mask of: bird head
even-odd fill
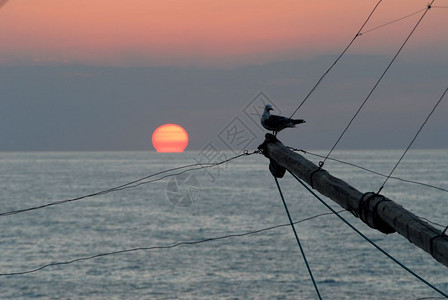
[[[267,104],[265,107],[266,112],[267,111],[269,111],[273,110],[273,108],[271,104]]]

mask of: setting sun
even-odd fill
[[[164,124],[155,130],[152,136],[152,141],[153,145],[157,152],[183,152],[187,145],[189,140],[188,135],[185,129],[179,125],[173,124]]]

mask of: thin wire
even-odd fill
[[[224,161],[222,161],[216,164],[210,165],[202,166],[181,171],[177,173],[172,173],[168,174],[156,179],[141,182],[131,185],[117,189],[114,191],[118,191],[130,188],[134,188],[145,184],[151,183],[162,180],[169,177],[184,174],[184,173],[203,169],[205,168],[214,167],[221,164],[228,162],[228,160]],[[254,153],[243,154],[240,156],[247,155],[251,155],[256,153],[260,153],[258,151],[254,151]],[[237,157],[235,157],[231,159],[235,159]]]
[[[243,153],[222,161],[214,163],[199,163],[182,166],[166,170],[161,171],[121,185],[115,187],[90,194],[70,199],[61,200],[37,206],[0,213],[0,217],[8,216],[16,214],[21,213],[47,208],[53,206],[67,203],[81,200],[87,198],[106,194],[130,188],[133,188],[138,186],[144,184],[155,182],[174,175],[178,175],[186,172],[191,171],[214,167],[228,162],[243,156],[247,156],[259,153],[259,149],[255,151],[251,152],[244,151]],[[143,181],[152,177],[177,170],[187,168],[191,168],[178,173],[172,173],[153,180]],[[201,166],[196,168],[192,168],[195,166]]]
[[[424,217],[418,217],[421,219],[436,226],[438,226],[442,228],[446,228],[445,225],[439,224],[441,223],[434,222]],[[443,236],[443,231],[442,234]]]
[[[352,45],[363,29],[379,5],[382,1],[383,0],[380,0],[375,6],[356,34],[350,42],[329,68],[327,69],[314,86],[306,96],[295,110],[291,115],[290,118],[292,118],[295,114],[302,106],[308,99],[322,81],[324,78],[337,63]]]
[[[440,103],[444,97],[448,90],[448,86],[443,93],[426,118],[416,133],[406,149],[389,174],[381,186],[378,192],[379,194],[384,187],[386,183],[398,166],[408,151],[411,147],[426,124]]]
[[[310,267],[307,260],[306,255],[303,249],[299,238],[295,228],[294,224],[290,215],[289,210],[285,201],[284,197],[277,179],[278,178],[274,176],[275,181],[285,209],[292,229],[303,258],[313,284],[316,292],[320,300],[322,299],[318,288],[314,278]]]
[[[333,161],[343,164],[351,166],[382,177],[387,177],[387,175],[381,173],[367,168],[353,163],[348,162],[333,158],[328,157],[327,159]],[[391,176],[390,178],[393,179],[408,183],[420,185],[431,188],[439,190],[444,192],[448,192],[448,189],[425,183],[412,180],[405,179],[398,177]],[[288,149],[295,151],[304,152],[302,153],[307,154],[321,158],[325,158],[325,156],[314,153],[307,150],[298,149],[291,147],[287,146]]]
[[[193,245],[213,241],[226,239],[236,237],[241,237],[256,234],[263,232],[272,230],[283,227],[290,226],[290,223],[288,223],[255,230],[243,233],[230,234],[223,236],[208,238],[200,240],[192,241],[184,241],[176,243],[171,245],[163,246],[141,247],[108,252],[103,253],[79,258],[61,262],[55,262],[44,265],[30,270],[17,272],[7,273],[1,273],[0,276],[10,276],[23,275],[32,273],[37,272],[46,268],[55,266],[72,264],[73,263],[84,261],[106,256],[121,254],[139,251],[148,251],[160,249],[169,249],[177,247],[183,245]],[[294,224],[298,224],[307,221],[320,217],[334,214],[331,212],[329,213],[323,213],[299,220],[294,222]],[[346,210],[341,210],[337,213],[346,212]]]
[[[392,24],[410,17],[415,15],[422,11],[423,11],[427,8],[425,8],[417,11],[404,17],[391,21],[373,28],[365,31],[361,33],[360,34],[360,35],[364,35],[365,34],[376,30],[386,26]]]
[[[328,160],[334,161],[339,163],[344,164],[358,168],[363,170],[383,177],[387,177],[387,175],[377,172],[361,166],[351,163],[336,159],[332,158],[328,158]],[[392,176],[389,178],[394,179],[408,183],[420,185],[431,188],[437,189],[446,192],[448,192],[448,190],[443,188],[428,184],[411,180],[404,179],[397,177]],[[298,151],[318,157],[323,158],[324,156],[317,154],[308,151],[287,146],[288,149],[292,150],[297,152]],[[445,228],[446,226],[436,222],[432,221],[427,218],[423,217],[419,218],[438,227]]]
[[[130,185],[152,177],[168,172],[189,167],[195,166],[201,164],[193,164],[179,167],[158,172],[130,182],[116,187],[86,195],[75,198],[57,201],[42,205],[23,209],[16,210],[0,213],[0,217],[3,216],[7,216],[39,209],[46,208],[51,206],[58,205],[83,199],[105,194],[123,189]]]
[[[446,226],[441,235],[444,236],[447,230],[448,230],[448,226]]]
[[[322,166],[340,141],[357,116],[371,96],[383,78],[390,68],[393,63],[401,52],[404,47],[421,22],[424,17],[430,9],[432,4],[436,0],[432,0],[431,5],[430,3],[416,24],[406,38],[386,68],[373,87],[363,102],[354,115],[333,146],[322,163]]]
[[[293,173],[288,170],[288,172],[318,200],[329,209],[340,219],[363,238],[381,252],[393,261],[411,274],[418,279],[448,299],[448,295],[424,279],[406,266],[380,247],[374,242],[361,232],[349,222],[344,218],[330,206],[311,189],[299,178]]]

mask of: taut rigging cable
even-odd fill
[[[428,115],[425,120],[420,127],[409,144],[406,149],[389,174],[379,189],[380,190],[376,193],[379,194],[384,187],[386,183],[389,179],[404,157],[410,148],[413,144],[425,125],[428,121],[440,103],[444,97],[448,90],[448,87],[447,87]]]
[[[382,177],[387,177],[388,175],[383,174],[379,172],[375,171],[359,165],[338,159],[328,157],[327,160],[334,161],[343,164],[351,166]],[[408,183],[415,184],[435,189],[445,192],[448,192],[448,189],[437,186],[430,184],[417,181],[413,180],[406,179],[394,176],[390,176],[391,179],[393,179]],[[287,147],[287,148],[293,151],[300,152],[321,158],[325,158],[325,156],[314,153],[307,150],[299,149],[288,146]]]
[[[431,6],[435,0],[432,1],[427,7],[424,12],[415,25],[402,44],[387,66],[369,93],[347,125],[340,135],[339,137],[329,152],[320,165],[323,166],[325,162],[331,154],[342,138],[357,116],[369,99],[390,68],[412,35],[420,24],[423,19],[427,13],[431,8]]]
[[[171,245],[161,246],[157,246],[141,247],[107,252],[89,256],[81,257],[72,260],[49,263],[29,270],[6,273],[0,273],[0,277],[7,276],[12,276],[23,275],[37,272],[50,267],[70,264],[83,261],[90,260],[102,257],[121,254],[134,252],[139,251],[149,251],[159,249],[169,249],[177,247],[183,245],[192,245],[199,244],[212,241],[221,240],[234,237],[241,237],[260,233],[265,231],[269,231],[275,229],[283,227],[290,226],[290,222],[286,224],[284,224],[267,227],[246,232],[242,233],[235,233],[217,237],[213,237],[200,240],[186,241],[179,242]],[[297,224],[316,218],[323,216],[330,215],[334,215],[331,211],[330,213],[322,213],[293,222],[293,224]],[[341,210],[337,213],[346,212],[346,210]]]
[[[338,213],[330,206],[310,188],[299,178],[295,174],[288,170],[289,173],[303,186],[317,199],[325,206],[330,210],[340,219],[345,223],[353,230],[357,233],[364,239],[372,245],[378,250],[384,254],[401,267],[428,286],[442,295],[448,299],[448,295],[424,279],[395,258],[387,252],[380,247],[374,242],[361,232],[349,222]]]
[[[324,78],[337,63],[348,50],[349,49],[360,34],[363,29],[379,5],[382,1],[383,0],[379,0],[372,10],[354,37],[333,63],[324,73],[310,91],[291,115],[290,118],[292,118],[295,114],[308,99],[322,81]]]
[[[375,27],[365,31],[361,33],[360,34],[360,35],[364,35],[365,34],[376,30],[392,24],[400,21],[415,15],[419,13],[420,12],[424,11],[426,8],[422,9],[421,9],[415,12],[405,16],[391,21]]]
[[[284,206],[286,212],[292,229],[297,243],[298,245],[303,258],[309,274],[316,292],[319,299],[323,299],[322,298],[313,275],[301,243],[295,228],[294,224],[290,215],[288,207],[286,203],[282,192],[276,176],[274,176],[275,181]]]
[[[67,203],[81,200],[87,198],[106,194],[130,188],[138,187],[137,186],[154,182],[159,181],[170,176],[177,175],[190,171],[198,170],[217,166],[228,162],[243,156],[247,156],[259,153],[258,149],[257,151],[249,152],[246,150],[242,153],[234,156],[228,159],[214,163],[199,163],[182,166],[166,170],[161,171],[124,184],[120,185],[116,187],[104,190],[90,194],[70,199],[61,200],[37,206],[0,213],[0,217],[8,216],[20,213],[23,213],[35,210],[46,208],[53,206]],[[186,168],[190,168],[177,173],[171,173],[167,175],[163,176],[159,178],[147,181],[142,181],[152,177],[176,170],[184,169]]]

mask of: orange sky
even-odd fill
[[[139,65],[222,65],[240,63],[258,63],[324,54],[333,54],[341,51],[354,35],[377,1],[347,0],[343,1],[325,0],[317,1],[279,0],[230,0],[224,1],[202,0],[166,0],[162,1],[141,0],[112,1],[108,0],[11,0],[0,9],[0,64],[36,64],[73,63],[128,66]],[[420,52],[426,48],[448,48],[446,38],[448,34],[448,9],[432,9],[416,35],[412,50]],[[379,53],[396,47],[393,41],[401,41],[420,16],[416,16],[361,37],[352,51]],[[397,1],[384,0],[366,29],[373,27],[424,8],[428,1],[415,0]]]

